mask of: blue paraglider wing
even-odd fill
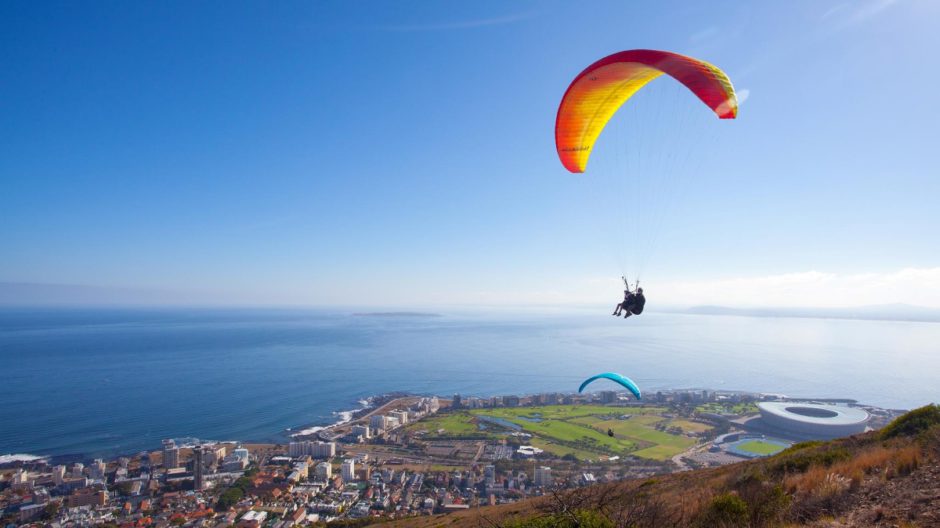
[[[633,381],[626,377],[616,373],[607,372],[593,376],[584,381],[579,388],[578,392],[581,393],[587,385],[598,379],[608,379],[621,385],[630,391],[637,399],[641,399],[641,392],[638,386]]]

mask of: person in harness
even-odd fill
[[[629,316],[629,311],[627,308],[634,303],[634,294],[630,291],[630,287],[628,282],[626,278],[622,276],[625,286],[624,295],[624,299],[621,303],[617,304],[613,313],[611,314],[614,316],[620,316],[623,311],[627,311],[628,315],[624,317]]]
[[[637,281],[637,288],[635,293],[630,290],[629,284],[626,278],[622,277],[625,285],[624,296],[624,300],[616,306],[612,315],[617,316],[623,315],[624,319],[634,315],[640,315],[643,311],[646,299],[643,293],[643,289],[638,287]]]
[[[642,288],[637,288],[636,292],[633,296],[632,302],[628,306],[624,308],[625,313],[624,318],[626,318],[632,315],[638,315],[642,314],[645,304],[645,298]]]

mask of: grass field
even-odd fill
[[[615,455],[633,455],[656,460],[666,460],[694,445],[696,440],[682,435],[676,435],[656,430],[655,426],[660,423],[689,430],[707,426],[681,420],[668,420],[661,415],[667,410],[659,407],[612,407],[597,405],[554,405],[536,407],[479,409],[436,415],[407,426],[412,431],[427,431],[427,438],[449,437],[453,438],[466,437],[497,436],[500,432],[498,426],[487,424],[488,429],[480,431],[476,418],[482,416],[501,419],[518,426],[525,432],[534,435],[528,443],[560,457],[571,454],[583,460]],[[607,434],[608,429],[614,433],[613,438]]]
[[[725,403],[711,402],[700,405],[695,408],[696,412],[701,412],[719,414],[740,415],[757,414],[759,411],[755,403]]]
[[[753,453],[759,455],[770,455],[781,451],[787,447],[776,443],[763,441],[761,440],[753,440],[741,443],[735,446],[738,450],[749,453]]]
[[[642,448],[631,454],[637,456],[659,460],[666,460],[682,452],[695,445],[696,440],[682,435],[675,435],[657,430],[651,426],[664,421],[663,417],[653,416],[644,416],[626,420],[593,420],[589,418],[578,418],[577,422],[590,427],[595,427],[605,431],[609,429],[614,432],[616,438],[622,438],[632,441]],[[656,418],[652,421],[640,420],[636,418]]]
[[[564,457],[565,455],[572,454],[580,460],[591,460],[596,459],[600,456],[596,452],[554,443],[550,440],[539,437],[532,437],[530,444],[545,451],[553,454],[558,457]]]
[[[489,436],[487,431],[479,429],[474,418],[471,414],[464,412],[439,414],[423,419],[418,422],[408,425],[407,429],[411,431],[416,431],[427,430],[427,438],[444,437],[476,437]]]
[[[680,419],[673,419],[665,424],[668,427],[678,427],[685,433],[702,433],[713,429],[713,426],[706,424]]]

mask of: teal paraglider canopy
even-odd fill
[[[584,388],[591,383],[599,379],[608,379],[621,385],[630,391],[638,400],[641,399],[641,392],[638,386],[630,379],[620,374],[610,372],[606,372],[590,377],[582,383],[578,390],[579,393],[583,392]]]

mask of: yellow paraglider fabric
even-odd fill
[[[670,52],[651,50],[631,50],[614,54],[597,61],[582,72],[570,85],[559,106],[555,127],[556,146],[560,160],[569,171],[576,173],[584,172],[595,142],[607,123],[617,110],[641,88],[664,73],[681,82],[722,119],[734,119],[737,113],[737,101],[731,81],[724,72],[709,63]]]

